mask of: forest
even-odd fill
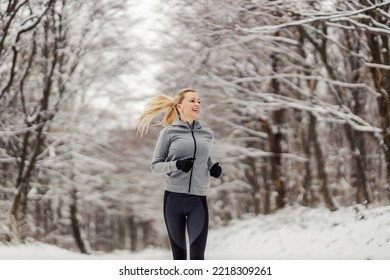
[[[160,126],[153,126],[143,139],[136,134],[134,121],[149,97],[160,94],[173,95],[179,88],[190,87],[196,89],[202,100],[202,119],[215,133],[213,156],[223,167],[222,177],[212,179],[208,195],[211,228],[221,227],[248,215],[268,215],[291,205],[314,208],[325,207],[331,212],[353,205],[380,206],[390,204],[390,1],[380,0],[231,0],[221,1],[155,0],[149,13],[139,13],[139,1],[0,0],[0,243],[13,244],[38,241],[89,254],[95,251],[131,250],[139,251],[150,246],[169,247],[162,216],[163,177],[150,174],[150,163]],[[145,23],[154,35],[146,37]]]

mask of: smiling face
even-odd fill
[[[199,98],[199,96],[196,92],[190,91],[191,92],[186,92],[183,101],[179,104],[177,104],[177,108],[180,114],[180,117],[182,121],[192,124],[194,120],[198,119],[201,110],[201,106]]]

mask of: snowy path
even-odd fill
[[[245,220],[232,222],[229,226],[210,230],[206,258],[211,259],[276,259],[287,259],[304,260],[315,259],[319,260],[346,259],[356,260],[373,259],[379,259],[390,260],[390,206],[368,209],[360,206],[357,208],[351,207],[343,209],[333,213],[325,209],[312,209],[300,207],[294,208],[288,208],[271,215],[265,216],[249,217]],[[0,259],[135,259],[142,260],[155,259],[168,260],[172,258],[169,251],[157,249],[150,249],[132,254],[128,252],[115,252],[111,254],[98,254],[91,256],[87,256],[44,244],[35,244],[37,245],[0,246]]]

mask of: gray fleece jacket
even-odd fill
[[[214,163],[211,156],[211,153],[214,135],[211,129],[204,127],[197,121],[195,121],[193,127],[177,119],[172,126],[163,129],[160,133],[155,149],[151,165],[152,174],[166,174],[165,189],[169,191],[181,193],[186,193],[203,196],[207,194],[209,183],[209,171]],[[187,173],[177,169],[176,164],[176,160],[195,157],[193,168]]]

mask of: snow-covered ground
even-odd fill
[[[373,208],[369,208],[360,205],[353,207],[343,208],[335,212],[331,212],[326,209],[313,209],[301,207],[290,207],[268,216],[249,217],[240,221],[234,221],[228,226],[210,230],[206,258],[212,260],[348,260],[364,260],[368,259],[385,260],[390,260],[390,206]],[[27,245],[10,246],[0,245],[0,258],[9,260],[22,259],[26,260],[39,259],[51,260],[84,259],[131,260],[170,260],[172,255],[169,251],[156,248],[150,248],[141,252],[133,253],[121,251],[105,254],[98,253],[88,256],[44,244],[31,244]]]

